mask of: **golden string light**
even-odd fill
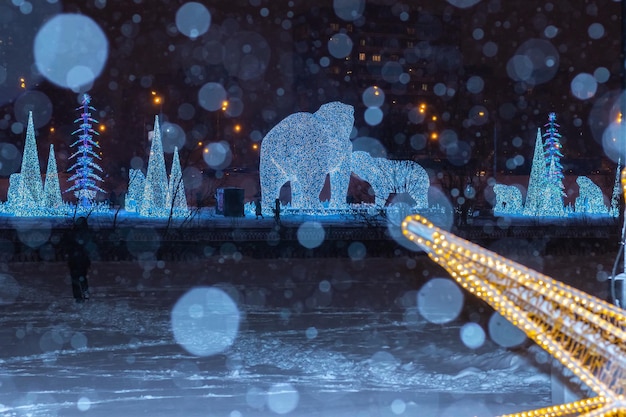
[[[426,219],[418,215],[406,217],[402,225],[403,234],[426,251],[429,257],[446,269],[453,279],[461,286],[474,295],[482,299],[556,359],[598,396],[568,403],[501,417],[575,416],[590,417],[626,417],[626,316],[624,310],[490,251],[436,227]],[[622,186],[626,191],[626,168],[621,174]]]

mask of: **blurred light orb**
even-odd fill
[[[381,70],[381,74],[386,82],[391,84],[395,83],[399,81],[400,77],[403,73],[403,68],[401,64],[397,62],[393,61],[389,61],[384,64]]]
[[[356,261],[364,259],[367,253],[367,250],[365,246],[362,242],[354,241],[356,242],[351,242],[349,246],[348,247],[348,254],[351,260]]]
[[[494,342],[501,346],[506,348],[518,346],[526,340],[526,336],[524,332],[516,327],[500,314],[496,312],[491,317],[488,324],[488,329],[490,337]]]
[[[403,400],[399,399],[396,399],[392,401],[391,406],[391,411],[396,415],[402,415],[406,410],[406,404]]]
[[[364,115],[364,119],[368,125],[373,126],[377,126],[382,122],[383,118],[383,114],[382,110],[378,107],[370,107],[365,110]]]
[[[178,117],[183,120],[192,120],[195,115],[195,108],[192,104],[188,103],[184,103],[179,106],[177,113],[178,113]]]
[[[544,31],[544,35],[548,38],[554,38],[558,33],[558,28],[553,25],[549,25],[545,27]]]
[[[426,283],[418,292],[417,306],[420,313],[425,319],[432,323],[440,324],[447,323],[457,318],[460,313],[463,306],[464,300],[463,294],[455,282],[446,278],[433,278]]]
[[[362,94],[362,100],[364,105],[369,108],[375,107],[379,107],[383,105],[385,101],[385,95],[384,91],[380,88],[376,86],[371,86],[366,89]]]
[[[593,75],[597,82],[600,83],[604,83],[609,80],[610,74],[609,70],[605,67],[599,67],[594,71]]]
[[[264,407],[267,401],[267,395],[266,391],[262,390],[261,388],[255,387],[251,387],[246,393],[245,400],[247,405],[255,409],[260,409]]]
[[[529,39],[519,46],[514,55],[507,63],[506,71],[509,77],[515,81],[523,81],[531,85],[535,85],[545,83],[553,79],[558,70],[560,57],[557,49],[549,41],[542,39]]]
[[[299,226],[297,233],[297,238],[299,243],[303,246],[309,249],[315,248],[321,245],[325,238],[325,232],[323,226],[319,222],[311,221],[306,221]]]
[[[213,169],[220,170],[226,168],[230,163],[232,159],[231,151],[229,145],[225,142],[222,141],[218,142],[213,142],[207,145],[204,149],[203,154],[203,158],[205,162],[209,167]]]
[[[573,95],[579,99],[584,100],[592,98],[595,94],[597,90],[598,84],[596,79],[593,75],[586,73],[580,73],[574,77],[571,83],[570,87]]]
[[[619,160],[624,161],[626,157],[624,150],[624,146],[626,138],[623,137],[622,132],[622,126],[618,123],[612,121],[602,134],[602,144],[605,155],[615,162]]]
[[[328,42],[328,50],[331,55],[336,58],[340,59],[345,58],[351,54],[353,46],[353,43],[351,39],[347,34],[343,33],[337,33],[330,38]]]
[[[45,93],[35,90],[29,90],[20,95],[15,102],[13,108],[16,119],[25,125],[28,123],[28,118],[29,112],[33,112],[33,124],[36,129],[43,127],[50,122],[53,111],[53,106],[51,100]]]
[[[108,55],[108,41],[102,29],[90,18],[84,15],[74,14],[58,14],[43,25],[36,35],[34,45],[34,52],[35,64],[40,73],[51,82],[59,86],[72,89],[74,91],[84,91],[85,87],[90,86],[100,74],[106,63]]]
[[[365,7],[365,0],[333,0],[333,7],[336,15],[343,20],[348,21],[354,21],[362,17]]]
[[[0,145],[0,175],[9,176],[13,173],[18,172],[20,167],[22,155],[16,146],[10,143],[3,142]]]
[[[5,274],[0,274],[0,305],[8,305],[14,303],[20,291],[20,287],[17,281],[12,276]]]
[[[173,153],[176,146],[180,151],[185,144],[185,133],[183,129],[179,125],[169,122],[164,122],[161,126],[161,132],[163,151],[167,153]]]
[[[479,3],[482,0],[447,0],[449,4],[462,9],[469,8]]]
[[[587,31],[590,38],[595,40],[599,39],[603,37],[605,33],[605,30],[603,25],[599,23],[594,23],[589,26]]]
[[[314,327],[310,327],[306,329],[305,334],[307,338],[308,339],[310,340],[316,338],[318,334],[318,330]]]
[[[187,2],[178,9],[175,20],[177,29],[183,34],[193,40],[207,32],[211,23],[211,15],[208,9],[203,4],[196,2]]]
[[[297,408],[299,401],[299,392],[289,383],[279,383],[271,386],[267,393],[267,405],[272,412],[279,414],[286,414],[291,412]]]
[[[179,299],[172,310],[171,317],[171,325],[176,342],[191,354],[202,357],[214,355],[222,352],[232,345],[238,333],[240,321],[240,313],[234,301],[221,289],[210,287],[198,287],[189,291]]]
[[[77,409],[80,411],[88,411],[91,407],[91,402],[89,398],[83,396],[78,399],[77,404]]]
[[[471,93],[476,94],[481,93],[484,87],[484,81],[481,77],[477,76],[472,76],[467,80],[466,85],[467,90]]]
[[[468,348],[472,349],[476,349],[480,347],[484,344],[486,337],[485,333],[481,326],[476,323],[467,323],[461,327],[460,332],[460,337],[462,341]]]
[[[200,106],[206,110],[210,111],[214,111],[222,109],[225,104],[227,97],[226,91],[222,85],[214,82],[210,82],[203,85],[198,92],[198,101]]]

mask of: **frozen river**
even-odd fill
[[[435,417],[492,416],[551,404],[550,361],[546,354],[528,341],[509,348],[494,340],[488,329],[492,310],[464,294],[460,301],[438,293],[431,279],[444,276],[443,272],[423,255],[396,258],[256,260],[213,257],[193,262],[118,262],[94,263],[90,275],[92,298],[83,305],[73,303],[67,267],[64,263],[5,263],[0,289],[0,416],[228,416],[406,416]],[[605,270],[610,270],[612,257],[591,255],[583,261],[581,257],[537,258],[528,263],[549,273],[563,272],[585,289],[606,296]],[[449,309],[457,317],[442,323],[424,319],[433,313],[446,315]],[[425,311],[419,300],[423,296],[442,302]],[[468,338],[468,322],[485,330]]]

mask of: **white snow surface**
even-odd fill
[[[550,364],[546,354],[530,342],[516,349],[505,349],[490,341],[475,350],[462,344],[459,329],[472,318],[484,324],[492,313],[488,308],[470,308],[472,313],[446,324],[433,324],[407,313],[406,300],[414,296],[425,276],[437,273],[436,267],[402,258],[389,259],[367,258],[356,262],[348,259],[237,260],[214,256],[203,260],[182,263],[94,262],[90,274],[91,299],[84,304],[73,303],[67,267],[64,263],[11,263],[2,265],[2,273],[13,278],[3,280],[16,288],[3,290],[0,299],[0,416],[11,416],[274,416],[278,415],[301,416],[490,416],[551,405]],[[188,290],[201,286],[217,287],[233,298],[242,318],[236,338],[224,352],[206,357],[195,357],[175,342],[170,320],[173,306]]]

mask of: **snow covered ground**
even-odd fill
[[[418,300],[432,278],[442,276],[441,270],[424,256],[394,258],[260,260],[213,257],[193,262],[120,262],[94,263],[90,276],[92,298],[84,304],[74,304],[65,263],[10,263],[3,266],[0,289],[0,415],[5,416],[265,416],[492,416],[551,404],[550,361],[546,354],[527,341],[514,348],[502,347],[487,334],[486,338],[461,336],[469,322],[486,328],[492,312],[481,303],[464,296],[461,306],[448,305],[444,294],[441,314],[458,307],[458,318],[442,324],[429,322]],[[570,279],[591,274],[589,286],[603,293],[605,284],[597,280],[612,261],[609,257],[591,260],[567,270]],[[547,272],[560,271],[573,260],[545,258],[538,265]]]

